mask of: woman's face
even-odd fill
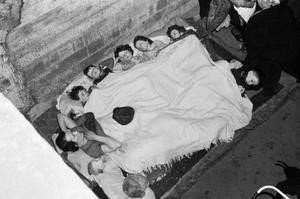
[[[99,78],[102,72],[100,68],[98,67],[91,67],[88,72],[87,75],[93,79],[95,79]]]
[[[170,35],[172,39],[176,39],[180,37],[181,35],[179,31],[175,29],[171,31]]]
[[[83,103],[87,102],[87,101],[89,97],[89,93],[85,90],[80,90],[78,93],[79,100]]]
[[[126,50],[119,52],[119,57],[121,61],[126,61],[124,62],[129,61],[131,60],[133,56],[131,52],[127,50]]]
[[[246,77],[246,82],[249,86],[250,85],[254,86],[259,84],[259,79],[257,73],[254,71],[249,71]]]
[[[150,45],[147,41],[139,40],[136,42],[136,48],[139,50],[144,52],[145,51],[149,50],[150,46]]]
[[[73,132],[66,132],[65,136],[65,140],[68,142],[72,141],[72,142],[76,143],[79,147],[85,144],[87,140],[83,133],[82,133],[75,131]]]

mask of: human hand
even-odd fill
[[[231,69],[238,69],[242,67],[243,65],[240,61],[233,59],[230,61]]]

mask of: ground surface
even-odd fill
[[[198,180],[190,190],[183,194],[182,198],[185,199],[242,199],[251,198],[252,194],[264,185],[275,185],[280,181],[285,179],[283,171],[280,167],[273,165],[279,160],[283,161],[292,166],[300,167],[300,89],[298,86],[289,96],[285,103],[265,122],[256,128],[245,138],[212,167],[207,170]],[[268,196],[261,196],[257,198],[271,198]]]

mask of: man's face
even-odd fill
[[[280,1],[278,0],[257,0],[258,5],[263,9],[267,9],[271,7],[280,3]]]
[[[129,61],[131,60],[133,56],[131,52],[127,50],[126,50],[119,52],[119,57],[121,61],[126,61],[124,62]]]
[[[179,31],[175,29],[171,31],[170,35],[172,39],[176,39],[180,37],[181,35]]]
[[[102,73],[102,70],[98,67],[91,67],[88,72],[87,75],[93,79],[95,79],[99,78]]]
[[[89,97],[89,96],[88,92],[84,89],[85,90],[80,90],[78,93],[79,100],[83,103],[87,102],[87,101]]]
[[[73,132],[66,132],[65,136],[65,140],[69,142],[70,141],[75,142],[79,147],[85,144],[87,140],[83,133],[82,133],[75,131]]]
[[[259,84],[259,79],[257,73],[254,71],[249,71],[247,74],[246,78],[246,82],[249,86],[250,85],[254,86]]]
[[[149,50],[149,43],[147,41],[139,40],[136,42],[136,48],[141,51],[145,51]]]

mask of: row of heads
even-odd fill
[[[153,40],[147,37],[140,35],[139,35],[134,38],[133,43],[134,47],[140,51],[144,52],[149,50],[150,45],[153,43]],[[173,25],[169,27],[168,28],[166,33],[170,40],[173,41],[179,38],[186,30],[183,26],[175,25]],[[134,52],[133,50],[129,44],[123,44],[125,45],[121,45],[117,46],[114,52],[114,58],[123,57],[124,52],[127,51],[129,52],[132,56]]]

